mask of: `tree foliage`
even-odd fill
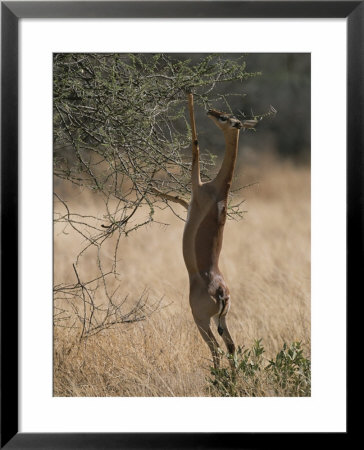
[[[100,192],[107,198],[111,196],[120,201],[124,207],[118,216],[110,214],[109,222],[127,231],[128,216],[133,213],[135,206],[148,205],[152,220],[156,195],[151,186],[165,193],[177,193],[183,197],[189,197],[190,154],[184,151],[190,147],[190,128],[187,120],[186,93],[194,91],[195,103],[207,109],[217,100],[227,95],[219,93],[219,85],[238,80],[242,81],[254,75],[246,71],[244,58],[230,59],[215,55],[209,55],[194,63],[187,59],[175,59],[162,54],[151,55],[119,54],[57,54],[54,58],[54,172],[56,176]],[[202,177],[208,180],[208,168],[213,162],[211,155],[205,152],[202,156]]]

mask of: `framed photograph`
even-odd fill
[[[267,439],[309,439],[311,434],[347,439],[347,303],[361,271],[362,213],[363,33],[364,7],[362,2],[189,1],[31,2],[1,2],[2,87],[1,146],[1,447],[10,448],[145,448],[149,446],[179,448],[245,448],[262,446]]]

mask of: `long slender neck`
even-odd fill
[[[225,153],[223,161],[220,169],[215,179],[215,180],[218,185],[226,185],[228,190],[231,183],[236,162],[237,154],[238,150],[239,130],[237,129],[233,129],[228,132],[224,133],[225,141]]]

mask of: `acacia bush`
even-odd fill
[[[154,207],[157,201],[155,188],[164,193],[177,193],[183,197],[189,197],[190,154],[184,151],[190,147],[190,128],[187,118],[186,93],[193,91],[196,105],[206,110],[222,98],[229,109],[227,100],[226,85],[237,80],[241,82],[257,74],[246,72],[244,57],[231,59],[216,55],[208,55],[194,63],[187,59],[177,59],[161,54],[149,55],[121,54],[55,54],[54,60],[54,173],[56,177],[68,180],[76,184],[102,193],[106,199],[112,198],[118,201],[117,211],[108,211],[108,220],[113,232],[116,228],[129,233],[128,222],[136,207],[147,204],[150,214],[149,218],[153,221]],[[208,151],[201,154],[202,178],[209,179],[208,169],[214,162]]]
[[[168,208],[183,220],[176,208],[176,201],[186,204],[190,196],[191,136],[187,110],[186,94],[193,91],[196,109],[205,110],[223,103],[225,110],[229,110],[229,96],[245,96],[242,92],[230,91],[232,83],[241,83],[258,74],[247,72],[244,56],[208,55],[190,59],[180,55],[150,54],[122,54],[54,53],[53,68],[53,98],[54,206],[54,221],[63,226],[63,232],[76,232],[82,237],[84,244],[74,263],[74,283],[59,283],[54,290],[54,298],[72,303],[70,312],[58,305],[57,324],[74,311],[90,307],[89,317],[96,301],[89,294],[97,297],[97,290],[102,288],[107,300],[106,311],[115,311],[115,296],[108,291],[107,277],[118,277],[118,249],[121,237],[145,225],[156,221],[155,214],[157,208]],[[64,195],[62,182],[69,182],[83,190],[92,190],[103,203],[102,214],[97,216],[72,209],[70,200]],[[76,269],[89,254],[89,250],[94,251],[98,275],[80,282]],[[201,174],[203,180],[208,180],[215,161],[209,151],[201,151]],[[115,238],[115,248],[111,264],[103,259],[102,246],[111,237]],[[234,203],[232,192],[229,205],[228,217],[241,216],[241,201]],[[141,207],[146,213],[142,215],[135,214]],[[80,306],[75,308],[75,301],[80,301]],[[136,317],[146,317],[144,312]],[[122,311],[121,317],[129,313]]]

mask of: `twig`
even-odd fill
[[[183,199],[178,196],[175,196],[164,193],[157,189],[158,188],[151,187],[150,190],[160,197],[168,201],[171,201],[179,204],[188,209],[189,205],[189,203]]]

